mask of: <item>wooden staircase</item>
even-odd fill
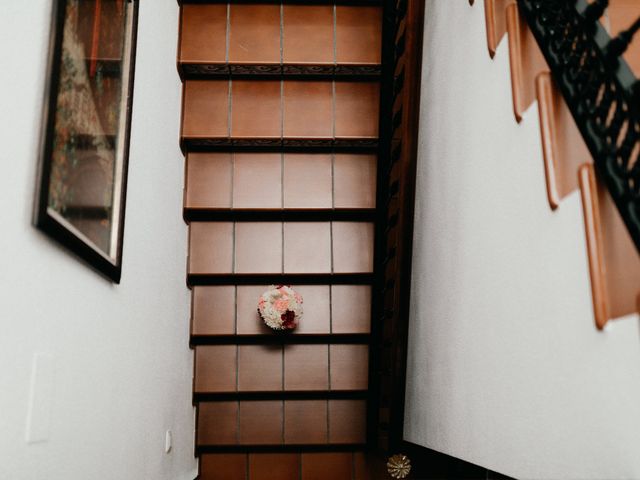
[[[192,290],[191,344],[195,352],[193,398],[197,411],[196,453],[200,458],[200,479],[370,479],[366,457],[372,292],[377,211],[376,199],[381,50],[382,8],[380,2],[191,2],[181,1],[178,67],[183,83],[181,146],[185,154],[184,217],[189,226],[187,281]],[[286,334],[273,333],[262,323],[256,311],[258,298],[272,284],[290,284],[304,297],[304,317],[296,331]]]

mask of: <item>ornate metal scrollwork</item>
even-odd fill
[[[640,83],[621,56],[640,27],[640,18],[631,24],[629,29],[612,39],[598,21],[608,5],[608,0],[598,0],[588,5],[585,0],[569,1],[545,0],[518,0],[519,5],[550,67],[555,80],[565,99],[592,155],[598,174],[604,181],[638,249],[640,250]]]

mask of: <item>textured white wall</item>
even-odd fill
[[[178,13],[176,0],[141,1],[122,282],[118,287],[109,283],[30,225],[31,220],[50,17],[52,0],[1,1],[0,23],[0,165],[0,197],[4,206],[0,214],[0,395],[0,480],[148,480],[192,480],[197,472],[193,452],[193,409],[191,405],[192,356],[188,346],[188,292],[185,286],[186,227],[181,219],[183,161],[178,147],[180,84],[175,65]],[[27,445],[25,435],[33,356],[38,352],[53,356],[54,379],[51,392],[43,398],[44,412],[50,411],[48,441]],[[173,431],[174,446],[171,454],[164,454],[164,436],[167,428]]]
[[[413,270],[405,428],[405,439],[518,478],[555,479],[587,479],[640,478],[640,334],[637,314],[615,321],[605,333],[595,330],[579,193],[569,196],[555,213],[550,212],[546,198],[537,108],[534,104],[519,126],[512,115],[507,41],[505,37],[493,62],[487,55],[482,1],[471,8],[466,1],[427,0],[425,29]]]

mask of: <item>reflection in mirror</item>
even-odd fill
[[[138,2],[129,0],[58,0],[52,43],[49,110],[41,170],[41,187],[37,223],[44,231],[67,229],[69,234],[50,232],[58,239],[76,237],[71,243],[83,243],[96,254],[119,271],[121,249],[123,205],[128,145],[135,26]],[[89,253],[77,252],[99,269],[105,271],[88,258]]]

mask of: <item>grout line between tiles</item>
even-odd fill
[[[334,3],[333,8],[333,57],[334,69],[337,65],[337,7]]]
[[[329,224],[330,228],[330,248],[331,268],[331,273],[335,273],[334,270],[334,241],[333,226],[334,222],[330,220]]]
[[[285,345],[283,345],[282,348],[282,373],[281,386],[283,393],[285,390],[285,371],[286,373],[285,366]]]
[[[238,330],[238,325],[237,321],[238,317],[237,311],[238,313],[238,288],[236,284],[234,287],[234,334],[236,334],[237,336]]]
[[[331,152],[331,183],[332,183],[331,187],[332,193],[331,191],[332,199],[332,208],[335,209],[335,167],[336,157],[335,152]]]
[[[240,368],[239,350],[240,346],[236,344],[236,392],[240,391],[239,390],[239,366]]]
[[[327,428],[327,444],[330,444],[330,415],[329,400],[326,400],[326,408]]]
[[[333,300],[332,295],[333,285],[329,285],[329,309],[330,307],[329,315],[330,327],[329,334],[333,333]]]
[[[284,152],[281,152],[281,209],[285,209],[285,186],[284,181],[285,163]],[[283,250],[283,254],[284,256],[284,252]]]
[[[280,106],[281,126],[280,124],[281,129],[280,138],[284,139],[285,114],[284,101],[284,80],[280,80]]]
[[[235,153],[232,152],[228,155],[230,155],[231,163],[231,190],[230,188],[231,195],[230,204],[232,209],[234,208],[234,204],[235,174],[235,167],[236,169],[235,160]]]
[[[331,80],[332,88],[332,135],[335,140],[336,137],[336,84],[335,80]]]
[[[284,6],[281,2],[280,9],[280,64],[283,65],[284,61]]]
[[[232,110],[232,105],[233,101],[232,96],[232,82],[231,78],[229,78],[228,83],[228,138],[231,138],[232,132],[232,123],[233,119]]]
[[[237,264],[236,257],[236,222],[233,222],[232,225],[232,273],[236,274],[236,262]]]
[[[225,44],[225,63],[229,64],[230,37],[230,18],[231,6],[230,1],[227,5],[226,20]]]
[[[240,414],[241,416],[240,407],[240,401],[238,400],[236,401],[237,405],[237,419],[236,438],[236,444],[240,445]]]

